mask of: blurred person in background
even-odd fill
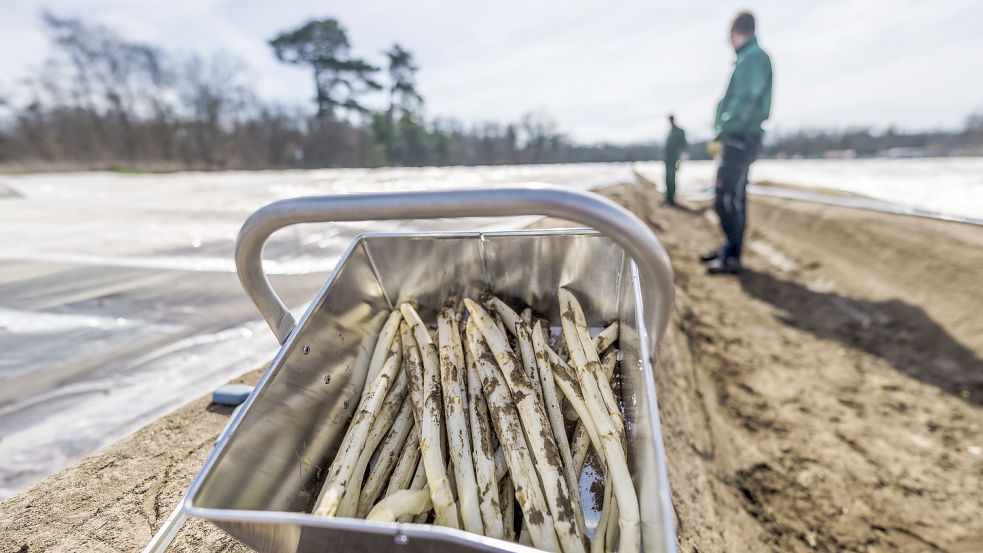
[[[770,116],[772,93],[772,66],[770,58],[758,44],[754,16],[748,12],[740,12],[733,21],[730,32],[730,41],[737,55],[732,75],[724,95],[717,107],[715,119],[715,137],[708,147],[710,155],[715,158],[720,155],[715,188],[715,206],[724,236],[724,246],[700,256],[701,261],[708,264],[709,274],[736,274],[740,272],[742,245],[746,224],[746,189],[749,167],[758,154],[764,132],[762,125]]]
[[[681,155],[686,149],[688,144],[685,135],[685,131],[676,124],[674,115],[670,114],[668,118],[670,129],[665,142],[663,155],[665,163],[665,171],[666,193],[664,205],[675,205],[676,179],[676,173],[678,169]]]

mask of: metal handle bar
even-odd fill
[[[611,238],[622,247],[636,263],[641,279],[645,316],[652,354],[667,325],[674,294],[673,276],[667,253],[651,229],[630,211],[599,195],[553,185],[535,183],[517,187],[486,189],[426,191],[301,197],[273,202],[258,210],[246,220],[238,236],[235,255],[238,274],[245,290],[273,331],[279,342],[283,344],[297,323],[273,289],[262,268],[262,252],[265,242],[272,233],[286,226],[303,223],[378,220],[540,215],[554,217],[586,225]]]

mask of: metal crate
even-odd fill
[[[665,328],[673,296],[672,274],[664,251],[648,227],[629,212],[598,195],[537,184],[520,188],[301,198],[274,203],[255,213],[244,226],[236,249],[241,282],[283,345],[242,410],[237,414],[189,490],[183,509],[189,515],[209,520],[260,552],[280,553],[346,551],[529,551],[528,547],[432,525],[375,523],[357,519],[316,517],[309,514],[320,486],[319,474],[335,450],[359,398],[367,364],[365,352],[389,311],[404,300],[414,300],[425,321],[452,295],[475,297],[488,288],[503,297],[526,303],[559,325],[556,288],[563,285],[578,294],[592,326],[620,320],[621,379],[629,445],[629,463],[640,502],[643,548],[646,552],[674,552],[677,548],[653,377],[653,353]],[[260,253],[268,235],[287,225],[308,222],[541,214],[589,225],[598,230],[568,229],[478,232],[363,234],[354,240],[299,322],[295,323],[262,272]]]

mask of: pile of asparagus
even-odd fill
[[[547,324],[528,309],[519,314],[499,298],[487,293],[480,302],[464,298],[464,309],[451,303],[439,313],[435,332],[429,329],[412,305],[406,302],[388,316],[373,350],[360,402],[328,471],[313,513],[319,516],[363,517],[375,521],[428,522],[499,539],[513,540],[545,550],[568,553],[612,551],[633,552],[640,550],[638,502],[627,465],[625,426],[611,383],[617,360],[617,322],[591,337],[581,305],[571,291],[558,289],[563,334],[551,342]],[[604,472],[605,482],[601,518],[589,541],[577,483],[591,448]],[[516,505],[522,514],[517,524]]]

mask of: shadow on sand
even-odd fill
[[[776,278],[772,275],[746,269],[740,277],[742,288],[753,297],[773,305],[785,313],[777,318],[786,324],[809,332],[823,339],[835,340],[845,345],[880,357],[899,371],[976,405],[983,405],[983,361],[973,352],[958,342],[921,308],[896,299],[880,302],[853,299],[833,293],[817,292],[797,283]]]

